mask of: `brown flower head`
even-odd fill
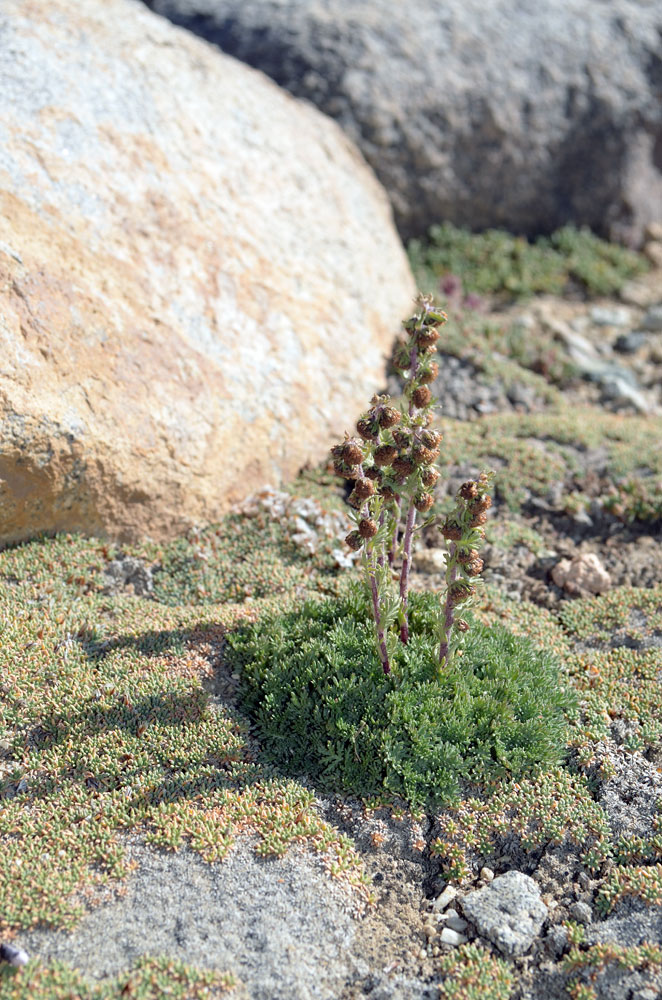
[[[422,385],[416,388],[412,393],[412,401],[417,408],[422,408],[428,405],[431,399],[431,392],[428,386]]]
[[[395,446],[389,445],[382,445],[375,449],[373,457],[374,461],[377,466],[385,467],[392,464],[397,455],[397,450]]]
[[[353,530],[346,536],[345,541],[349,548],[357,552],[361,547],[363,543],[363,540],[358,530]]]
[[[362,518],[359,523],[358,532],[361,538],[366,539],[373,538],[377,533],[378,528],[376,522],[370,518]]]
[[[357,480],[353,492],[357,498],[363,501],[374,495],[375,491],[375,485],[370,478],[364,477]]]
[[[434,501],[432,495],[425,493],[417,493],[414,499],[414,503],[415,509],[421,513],[426,513],[432,506]]]
[[[424,487],[429,490],[433,489],[439,479],[440,475],[436,469],[432,468],[424,468],[421,473],[421,481]]]

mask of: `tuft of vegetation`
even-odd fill
[[[235,981],[230,974],[195,969],[178,960],[146,957],[140,959],[129,973],[124,973],[107,982],[91,985],[76,971],[63,963],[55,962],[42,966],[33,961],[20,970],[0,967],[0,1000],[112,1000],[119,997],[128,997],[132,1000],[161,1000],[165,996],[177,1000],[216,1000],[234,987]]]
[[[515,981],[507,962],[491,955],[482,948],[471,944],[465,944],[442,958],[439,964],[444,977],[439,986],[441,997],[445,1000],[509,1000]]]
[[[477,234],[449,223],[431,226],[426,240],[412,240],[408,247],[409,256],[419,287],[428,292],[438,293],[441,279],[449,275],[460,279],[466,290],[473,293],[511,298],[527,297],[536,294],[561,294],[577,286],[588,295],[617,295],[627,280],[645,272],[650,266],[643,255],[598,238],[588,229],[565,226],[549,237],[541,237],[532,242],[504,231],[493,229]]]
[[[562,682],[556,660],[523,638],[513,636],[500,626],[473,626],[458,657],[437,677],[433,626],[439,598],[430,594],[410,594],[410,641],[399,648],[393,674],[384,675],[375,647],[370,609],[366,597],[357,586],[342,598],[321,603],[307,602],[301,608],[242,627],[228,635],[226,657],[232,669],[241,669],[244,680],[244,705],[256,723],[266,758],[291,775],[307,774],[325,788],[370,796],[386,789],[415,805],[441,805],[457,798],[462,778],[481,783],[498,776],[517,776],[560,761],[575,700]]]

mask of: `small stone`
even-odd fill
[[[641,330],[656,332],[662,332],[662,305],[656,305],[648,310],[639,325]]]
[[[649,222],[645,229],[645,233],[647,240],[658,242],[662,242],[662,222]]]
[[[594,306],[590,311],[590,318],[593,324],[600,326],[615,326],[619,327],[628,326],[631,321],[631,311],[625,307],[614,307]]]
[[[448,908],[444,913],[440,915],[440,919],[444,921],[448,921],[455,918],[459,918],[459,912],[453,908]]]
[[[437,574],[444,573],[446,568],[446,550],[441,548],[425,548],[415,553],[413,559],[413,568],[420,572],[430,574]]]
[[[433,909],[438,912],[446,908],[457,896],[457,889],[449,884],[433,902]]]
[[[650,241],[643,246],[643,253],[654,266],[658,268],[662,268],[662,244],[656,241]]]
[[[446,926],[442,931],[440,937],[441,942],[448,945],[457,946],[464,943],[468,940],[466,936]]]
[[[589,877],[585,871],[581,871],[578,876],[578,881],[580,886],[582,890],[586,891],[590,888],[591,882]]]
[[[487,882],[492,882],[495,876],[494,872],[488,867],[483,867],[480,871],[480,878]]]
[[[631,1000],[659,1000],[660,994],[654,988],[643,988],[632,993]]]
[[[566,928],[560,925],[551,928],[544,941],[547,952],[556,958],[560,958],[568,949],[568,934]]]
[[[460,933],[466,930],[469,922],[458,916],[454,916],[456,917],[451,917],[446,920],[446,926]]]
[[[594,594],[600,594],[611,588],[611,578],[596,554],[592,553],[585,553],[575,556],[572,560],[564,559],[560,560],[552,570],[551,576],[555,584],[564,589],[570,594],[576,596],[583,592]]]
[[[588,924],[592,922],[593,917],[591,907],[585,902],[577,901],[570,906],[570,915],[578,922],[584,924]]]
[[[639,330],[620,335],[614,343],[614,349],[622,353],[634,353],[647,344],[648,338],[645,332]]]
[[[418,958],[422,961],[426,959],[427,957],[427,953],[426,949],[422,948],[419,952],[418,954]]]
[[[490,885],[467,894],[462,900],[462,908],[467,918],[476,925],[479,934],[486,937],[507,956],[513,957],[527,952],[540,932],[549,912],[542,901],[539,887],[533,879],[521,872],[513,870],[495,878]]]
[[[633,279],[625,283],[620,292],[620,296],[621,300],[629,304],[644,308],[653,304],[659,297],[655,290],[651,288],[645,280],[639,279]]]
[[[29,955],[22,949],[6,943],[0,945],[0,961],[3,961],[14,967],[21,967],[26,965],[29,961]]]

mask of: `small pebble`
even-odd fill
[[[585,924],[591,923],[593,918],[592,911],[588,904],[580,901],[572,904],[569,909],[571,916],[580,923]]]
[[[421,961],[426,959],[427,957],[427,953],[426,949],[422,948],[418,953],[418,957]]]
[[[468,922],[462,918],[458,916],[447,919],[446,926],[458,932],[462,932],[468,927]]]
[[[494,873],[491,869],[487,867],[483,867],[480,871],[480,876],[484,881],[489,882],[493,881],[494,877],[495,877]]]
[[[0,946],[0,961],[6,962],[10,965],[16,967],[21,967],[26,965],[29,960],[28,954],[22,949],[3,942]]]
[[[464,943],[468,940],[466,936],[446,926],[442,931],[440,937],[441,942],[449,945],[456,946]]]
[[[586,872],[581,871],[578,876],[578,881],[581,888],[585,891],[590,888],[590,879]]]
[[[457,889],[449,884],[433,902],[433,910],[438,911],[443,910],[457,895]]]

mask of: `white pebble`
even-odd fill
[[[28,954],[22,949],[6,943],[0,944],[0,959],[15,967],[21,967],[26,965],[29,960]]]
[[[494,877],[495,877],[494,873],[491,869],[487,867],[483,867],[480,871],[480,876],[484,881],[489,882],[493,881]]]
[[[444,927],[440,936],[440,941],[445,944],[456,946],[464,943],[468,940],[466,936],[448,927]]]
[[[449,884],[434,901],[433,905],[433,909],[437,911],[443,910],[457,895],[457,889]]]

